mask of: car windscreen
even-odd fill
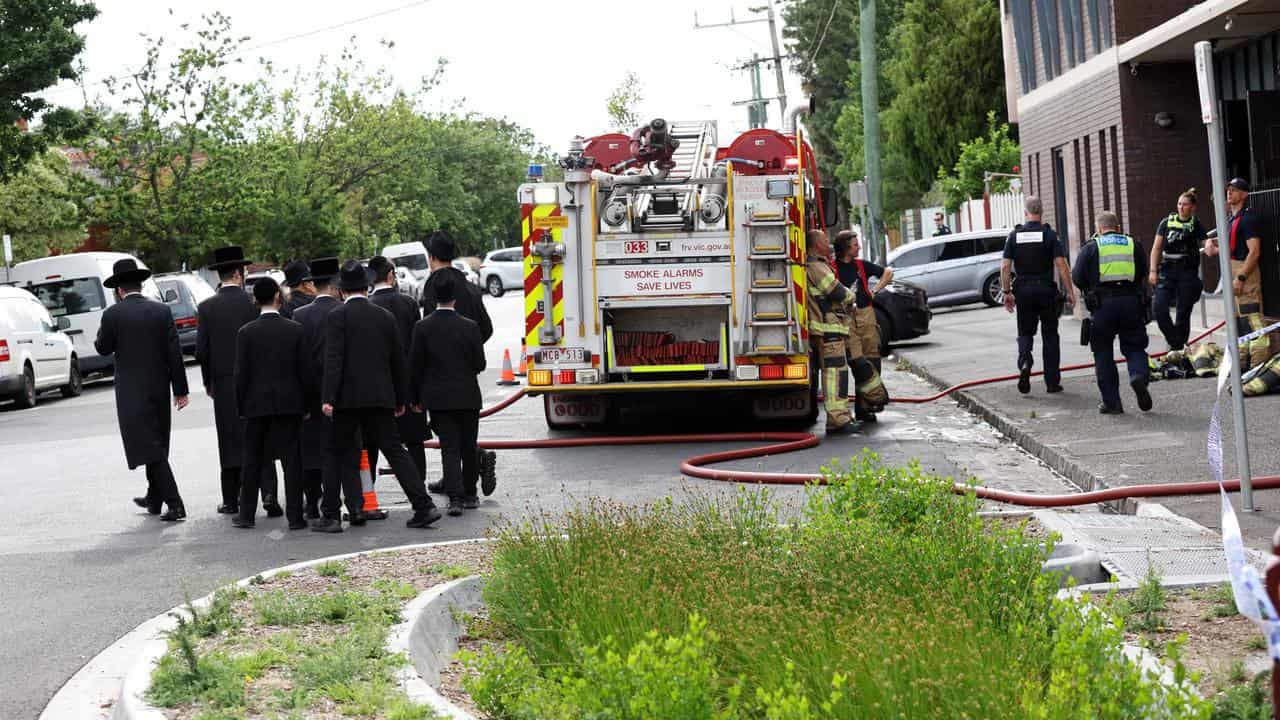
[[[37,297],[53,317],[71,316],[105,309],[106,305],[101,279],[94,277],[46,282],[32,285],[27,289]]]
[[[428,262],[425,254],[417,254],[413,255],[407,255],[390,258],[397,267],[404,267],[411,270],[419,271],[428,269]]]

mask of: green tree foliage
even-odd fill
[[[47,256],[51,251],[70,252],[84,240],[86,232],[84,215],[76,194],[72,190],[72,178],[68,160],[58,151],[48,151],[31,159],[15,176],[0,184],[0,232],[11,234],[15,262]]]
[[[643,122],[638,106],[643,100],[642,87],[638,78],[633,71],[628,70],[623,79],[608,97],[606,107],[610,122],[610,129],[617,132],[630,133]]]
[[[39,134],[21,132],[17,126],[18,121],[27,121],[49,108],[48,102],[34,94],[63,80],[78,77],[72,62],[83,48],[84,38],[73,31],[76,25],[94,18],[98,11],[92,3],[73,0],[0,0],[0,180],[14,176],[25,164],[45,149],[45,138]]]
[[[986,172],[1012,173],[1020,158],[1019,143],[1011,138],[1009,125],[997,120],[996,112],[992,111],[987,116],[988,127],[985,135],[961,144],[960,154],[951,173],[939,170],[938,179],[945,195],[945,204],[949,212],[954,212],[968,199],[982,196],[984,189],[984,176]],[[991,185],[991,192],[1006,192],[1009,187],[1009,178],[995,178]]]

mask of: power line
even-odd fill
[[[809,59],[808,65],[812,67],[818,53],[825,39],[827,32],[840,4],[841,0],[833,0],[831,11],[817,43]]]

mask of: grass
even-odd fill
[[[1211,716],[1211,720],[1272,720],[1273,712],[1270,696],[1270,670],[1257,675],[1249,682],[1230,687],[1218,693],[1215,697]]]
[[[976,497],[953,495],[949,480],[925,474],[917,465],[893,469],[864,454],[846,470],[832,469],[830,486],[812,490],[799,523],[784,524],[778,506],[766,492],[744,489],[732,503],[703,497],[639,510],[596,502],[555,520],[548,518],[505,526],[498,534],[491,576],[484,590],[493,624],[512,641],[504,651],[482,653],[468,659],[480,672],[466,686],[483,711],[498,718],[671,717],[706,720],[836,718],[1206,717],[1207,706],[1182,684],[1169,688],[1122,658],[1122,626],[1076,601],[1056,599],[1056,584],[1039,572],[1048,550],[1016,529],[982,523]]]
[[[347,565],[343,561],[331,560],[320,563],[315,566],[315,570],[318,575],[324,577],[345,578],[347,575]]]
[[[422,574],[434,574],[442,576],[447,580],[456,580],[476,574],[475,569],[467,565],[444,563],[420,567],[419,570]]]

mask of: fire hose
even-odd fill
[[[656,444],[685,444],[730,442],[763,443],[752,447],[701,454],[683,460],[679,466],[681,473],[687,477],[726,482],[785,485],[826,484],[827,477],[813,473],[789,473],[714,469],[709,466],[722,463],[788,453],[816,447],[822,442],[814,433],[794,431],[600,436],[588,437],[504,440],[481,440],[478,446],[484,449],[498,450],[633,446]],[[1215,481],[1146,484],[1058,495],[1017,492],[955,482],[952,489],[958,494],[973,493],[978,498],[1028,507],[1066,507],[1129,499],[1211,494],[1219,491],[1219,484]],[[910,398],[892,398],[892,402],[916,404],[934,401],[964,389],[1014,380],[1020,377],[1016,374],[967,381],[944,389],[931,396]],[[523,388],[480,412],[482,418],[498,413],[526,396]],[[1280,474],[1252,478],[1253,489],[1280,489]],[[1187,343],[1200,341],[1220,329],[1224,323],[1219,323]],[[1093,368],[1093,362],[1061,367],[1063,372]],[[1223,482],[1226,491],[1237,491],[1241,485],[1238,478]],[[438,440],[426,442],[426,447],[439,448]],[[1160,357],[1166,353],[1157,353],[1151,357]]]

